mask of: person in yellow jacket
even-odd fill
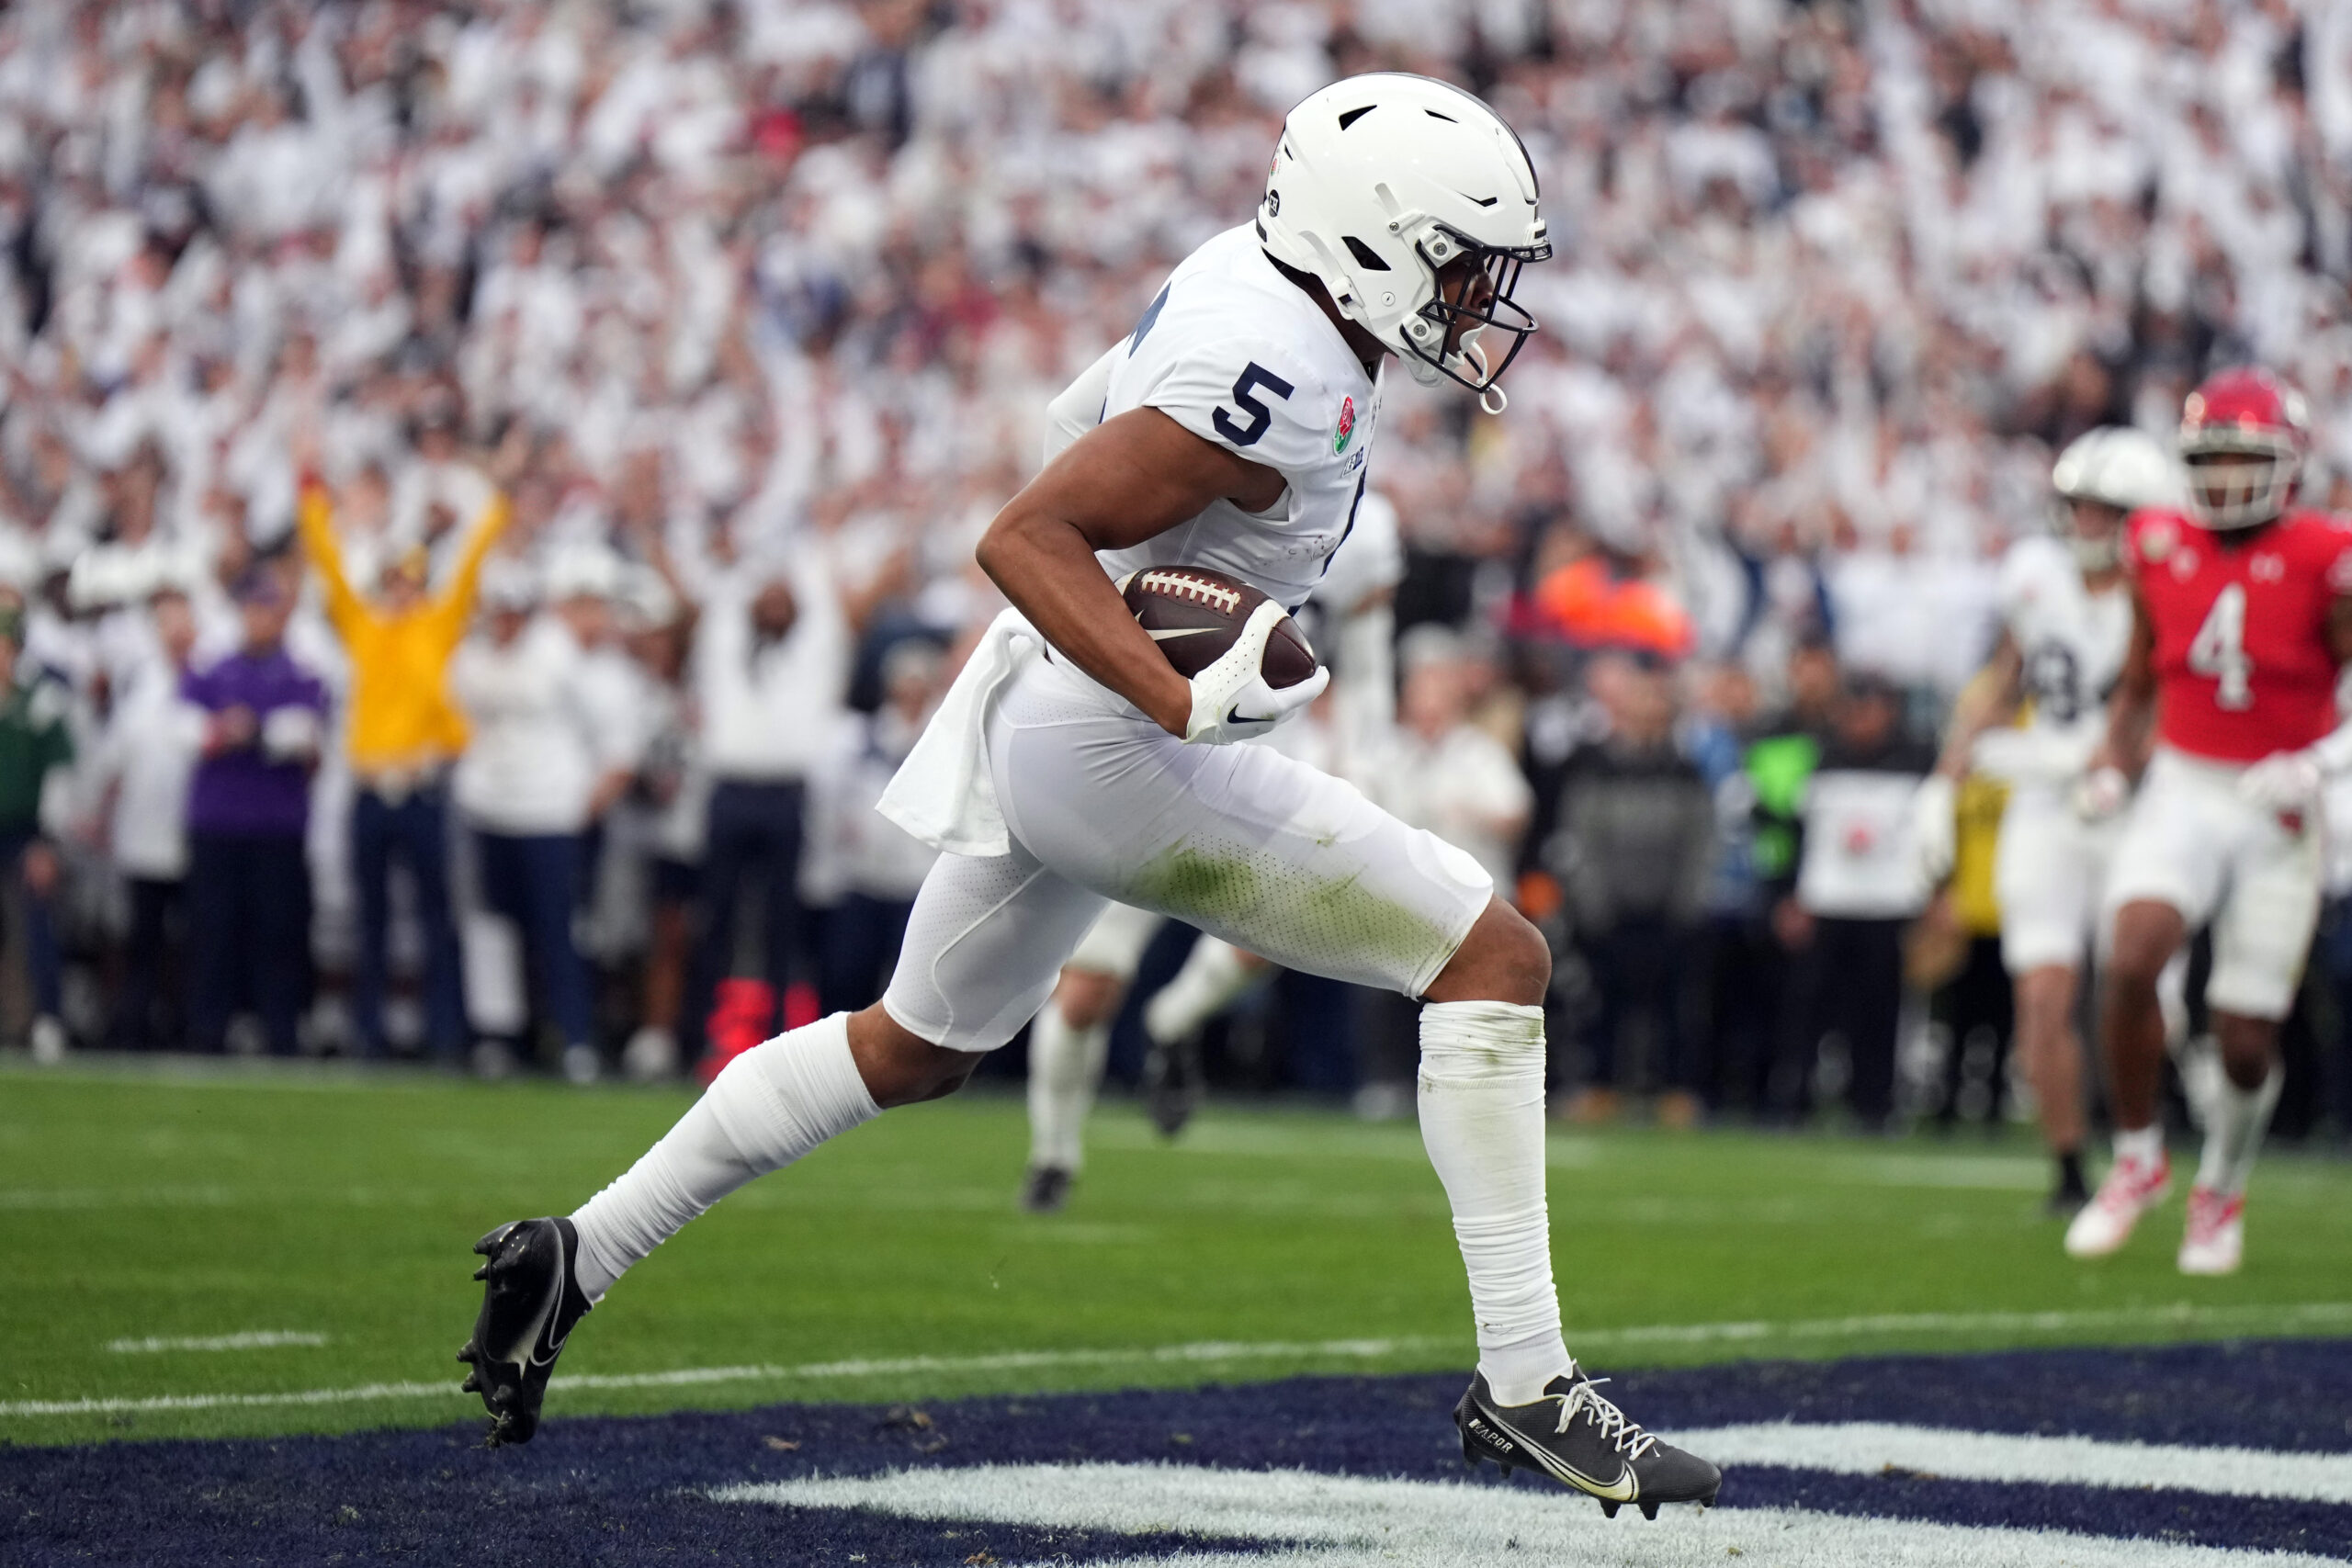
[[[467,743],[467,725],[447,689],[447,665],[469,627],[482,563],[510,520],[506,496],[494,491],[464,545],[455,573],[436,593],[430,587],[425,553],[420,547],[395,559],[365,593],[350,581],[334,529],[332,497],[314,474],[305,471],[297,522],[306,556],[324,583],[326,615],[345,644],[351,668],[345,744],[355,785],[350,824],[352,863],[360,916],[352,1010],[362,1049],[370,1057],[385,1053],[384,1003],[390,865],[397,855],[413,877],[424,942],[426,1043],[436,1058],[460,1059],[467,1045],[460,965],[448,888],[447,772]]]

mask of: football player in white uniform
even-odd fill
[[[2075,809],[2074,788],[2106,731],[2108,697],[2123,668],[2133,620],[2119,550],[2127,516],[2141,507],[2176,503],[2182,491],[2173,461],[2154,439],[2132,428],[2107,427],[2089,431],[2064,448],[2052,472],[2061,513],[2059,536],[2033,536],[2014,543],[2001,565],[1999,595],[2005,623],[1988,672],[1955,707],[1936,773],[1919,794],[1920,843],[1930,874],[1939,879],[1951,866],[1954,785],[1972,770],[2006,780],[2010,787],[1995,863],[2003,961],[2014,983],[2016,1043],[2057,1169],[2049,1208],[2068,1216],[2089,1199],[2080,1157],[2085,1138],[2084,1049],[2074,1021],[2082,964],[2094,936],[2103,884],[2120,819],[2087,820]],[[2028,699],[2030,716],[2023,728],[2009,727]]]
[[[1038,1213],[1061,1209],[1083,1161],[1083,1131],[1104,1074],[1110,1030],[1146,950],[1164,922],[1159,915],[1115,903],[1104,910],[1064,966],[1054,994],[1031,1025],[1027,1091],[1032,1146],[1022,1189],[1023,1207]],[[1342,545],[1329,558],[1312,599],[1328,612],[1337,648],[1336,709],[1340,773],[1393,724],[1395,702],[1393,596],[1403,573],[1403,545],[1395,507],[1375,491],[1366,490]],[[1195,1035],[1205,1023],[1257,984],[1270,966],[1262,960],[1213,936],[1196,940],[1181,971],[1146,1004],[1143,1023],[1150,1046],[1142,1078],[1147,1111],[1162,1134],[1174,1136],[1187,1122],[1201,1092]],[[1047,462],[1094,423],[1100,405],[1072,407],[1069,398],[1056,400],[1047,444]],[[1295,725],[1268,739],[1279,743],[1301,732]]]
[[[1426,1148],[1449,1196],[1472,1299],[1479,1366],[1454,1415],[1466,1458],[1537,1470],[1616,1509],[1713,1500],[1720,1472],[1645,1431],[1603,1396],[1566,1349],[1552,1274],[1544,1190],[1544,1019],[1548,946],[1470,856],[1373,807],[1358,791],[1269,747],[1227,744],[1264,732],[1320,693],[1321,675],[1277,692],[1262,674],[1263,649],[1284,607],[1302,604],[1347,529],[1376,427],[1383,361],[1396,355],[1418,380],[1457,382],[1499,412],[1498,379],[1534,322],[1512,299],[1522,265],[1550,256],[1533,169],[1516,134],[1478,98],[1428,78],[1378,73],[1318,90],[1286,118],[1256,220],[1215,237],[1177,267],[1125,341],[1087,373],[1103,417],[1007,504],[981,540],[978,559],[1013,604],[976,649],[884,801],[885,812],[944,851],[919,896],[894,980],[878,1005],[793,1030],[736,1057],[667,1136],[571,1217],[509,1222],[481,1239],[486,1298],[463,1356],[503,1442],[530,1437],[551,1366],[575,1323],[625,1271],[724,1194],[891,1107],[948,1094],[1039,1009],[1081,934],[1112,899],[1180,919],[1282,964],[1421,998],[1419,1111]],[[1186,680],[1126,611],[1115,579],[1162,563],[1223,570],[1268,593],[1226,653]]]

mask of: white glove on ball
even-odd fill
[[[1256,606],[1231,649],[1191,679],[1192,710],[1184,737],[1186,743],[1224,744],[1264,735],[1291,714],[1313,703],[1329,683],[1329,669],[1319,666],[1307,680],[1280,690],[1267,684],[1261,668],[1266,648],[1273,629],[1287,615],[1281,604],[1270,600]]]
[[[1922,875],[1929,884],[1941,884],[1951,871],[1956,852],[1956,792],[1954,783],[1947,774],[1933,773],[1920,783],[1912,798],[1914,854]]]
[[[2293,811],[2308,809],[2318,802],[2325,773],[2319,761],[2306,750],[2275,752],[2249,765],[2239,777],[2237,785],[2240,795],[2256,805],[2270,811]]]

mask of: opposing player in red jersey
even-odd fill
[[[2278,1025],[2290,1010],[2319,912],[2322,868],[2319,789],[2324,775],[2352,767],[2352,727],[2335,728],[2337,671],[2352,654],[2352,533],[2330,514],[2291,507],[2308,443],[2301,397],[2258,369],[2216,374],[2186,400],[2180,439],[2193,501],[2187,513],[2151,508],[2132,517],[2125,557],[2135,596],[2134,637],[2085,796],[2120,800],[2123,773],[2146,769],[2118,852],[2108,897],[2113,929],[2100,1027],[2116,1117],[2115,1162],[2098,1195],[2070,1226],[2065,1247],[2076,1258],[2111,1254],[2171,1184],[2157,1107],[2165,1040],[2156,978],[2191,931],[2211,921],[2215,956],[2206,993],[2223,1065],[2177,1261],[2184,1273],[2233,1273],[2242,1258],[2244,1186],[2278,1092]]]

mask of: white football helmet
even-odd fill
[[[2052,467],[2052,484],[2061,501],[2058,525],[2084,571],[2099,571],[2114,567],[2120,549],[2120,529],[2096,540],[2075,532],[2070,502],[2086,501],[2101,503],[2127,514],[2147,507],[2179,507],[2187,497],[2177,464],[2156,440],[2134,427],[2109,426],[2092,429],[2067,445]]]
[[[1537,322],[1511,299],[1522,265],[1551,255],[1533,166],[1520,138],[1494,110],[1474,96],[1432,78],[1377,72],[1352,77],[1319,90],[1291,110],[1274,156],[1257,224],[1266,250],[1275,260],[1318,278],[1341,312],[1398,355],[1416,380],[1433,385],[1442,375],[1478,393],[1490,412],[1504,406],[1498,379]],[[1492,294],[1482,301],[1467,285],[1443,299],[1437,274],[1465,258],[1485,276]],[[1497,355],[1476,342],[1488,327],[1512,333],[1510,346]]]

